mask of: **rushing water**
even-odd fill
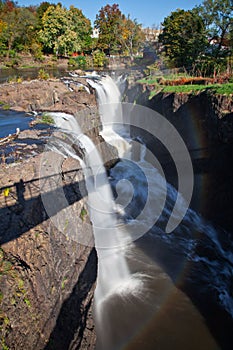
[[[80,159],[85,175],[89,206],[95,237],[95,242],[98,255],[98,277],[95,295],[95,318],[98,350],[131,349],[175,349],[179,350],[188,349],[198,350],[231,349],[232,344],[233,308],[232,284],[233,276],[233,246],[227,233],[220,229],[216,230],[211,224],[206,222],[193,210],[189,209],[180,225],[170,234],[165,233],[165,228],[173,207],[177,199],[177,190],[167,183],[156,168],[145,160],[145,146],[134,147],[128,132],[124,130],[123,115],[121,128],[114,123],[114,115],[123,113],[119,106],[120,93],[116,84],[108,77],[88,81],[97,90],[100,114],[103,126],[102,135],[106,141],[117,147],[122,158],[111,170],[108,180],[101,158],[92,142],[82,133],[74,117],[61,114],[53,114],[56,124],[78,140],[86,150],[85,162]],[[144,229],[145,224],[156,211],[160,212],[160,206],[164,207],[157,223],[144,235],[136,240],[132,235],[133,230]],[[54,149],[68,156],[77,157],[74,150],[65,145],[57,145]],[[149,195],[151,197],[150,204],[141,218],[140,213],[145,206]],[[180,206],[184,205],[181,199]]]

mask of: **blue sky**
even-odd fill
[[[159,25],[163,21],[164,17],[168,16],[170,13],[178,8],[187,10],[192,8],[197,5],[201,4],[204,0],[167,0],[163,1],[149,0],[121,0],[117,1],[105,0],[79,0],[77,1],[67,0],[60,1],[67,9],[71,4],[82,10],[85,16],[93,22],[95,18],[101,7],[105,6],[107,4],[111,5],[115,3],[119,4],[119,7],[122,13],[126,15],[130,14],[130,16],[133,20],[135,18],[145,27],[155,25]],[[44,0],[18,0],[18,4],[22,6],[32,5],[36,5],[40,4]],[[58,3],[59,1],[46,0],[52,3]]]

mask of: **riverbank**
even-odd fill
[[[4,58],[0,59],[0,69],[19,68],[19,69],[28,68],[40,68],[51,67],[55,66],[61,68],[67,68],[68,64],[68,58],[58,58],[52,55],[43,55],[40,60],[35,59],[31,54],[28,54],[24,53],[22,54],[18,54],[14,57],[10,58],[7,60]]]
[[[114,56],[108,57],[106,56],[104,60],[104,64],[96,65],[93,64],[93,58],[91,55],[86,57],[87,64],[80,66],[72,57],[66,58],[56,57],[52,55],[47,55],[40,61],[34,59],[32,55],[28,54],[21,54],[14,58],[10,59],[7,61],[4,59],[0,60],[0,83],[9,82],[14,83],[26,80],[36,79],[43,75],[47,78],[59,78],[65,75],[70,71],[76,69],[80,69],[88,71],[118,70],[137,69],[143,69],[149,61],[138,58],[137,57],[133,63],[129,57]]]

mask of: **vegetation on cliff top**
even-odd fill
[[[225,95],[232,95],[233,93],[233,83],[229,83],[225,84],[218,84],[202,85],[198,84],[192,85],[184,85],[170,86],[166,86],[162,87],[156,86],[154,90],[152,90],[150,94],[150,98],[151,98],[159,92],[168,93],[186,93],[190,94],[191,93],[196,94],[204,91],[208,91],[214,94]]]
[[[196,94],[203,91],[208,91],[212,93],[223,95],[233,95],[233,79],[227,79],[227,82],[221,81],[220,76],[218,79],[198,77],[192,77],[187,75],[175,74],[168,74],[170,75],[156,77],[150,76],[139,80],[138,83],[149,86],[150,92],[150,99],[159,92],[168,93],[192,93]]]
[[[233,54],[233,5],[232,0],[204,0],[202,5],[196,7],[191,10],[187,11],[180,9],[173,12],[165,18],[162,24],[162,31],[158,39],[162,45],[164,54],[170,67],[184,67],[189,70],[191,69],[202,74],[211,75],[226,69],[227,64],[229,64],[228,59]]]

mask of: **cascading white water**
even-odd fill
[[[117,344],[113,344],[112,335],[112,330],[108,335],[103,329],[107,327],[105,313],[107,308],[107,304],[114,295],[134,295],[139,294],[142,287],[142,281],[139,275],[130,274],[125,255],[125,245],[133,240],[130,233],[125,230],[124,225],[119,225],[116,213],[122,206],[126,206],[126,203],[115,204],[112,193],[101,158],[95,146],[89,138],[82,133],[76,119],[71,115],[60,113],[50,113],[57,127],[73,135],[85,150],[86,156],[84,161],[77,156],[72,148],[65,144],[62,145],[60,140],[60,149],[55,150],[79,160],[84,171],[85,179],[88,195],[88,202],[89,210],[94,231],[95,241],[98,257],[98,274],[97,285],[95,293],[95,321],[97,330],[99,346],[100,350],[108,350]],[[99,103],[99,107],[103,128],[102,135],[105,140],[116,147],[121,157],[130,158],[131,144],[120,135],[119,132],[128,136],[123,127],[123,118],[121,123],[115,123],[116,112],[120,117],[122,112],[119,104],[121,95],[117,86],[110,77],[105,77],[100,81],[96,82],[89,80],[90,85],[94,86],[97,91]],[[129,182],[120,181],[117,185],[118,193],[128,191],[128,196],[123,195],[123,198],[131,199],[132,195]],[[136,226],[139,222],[131,221]]]
[[[70,156],[79,160],[83,168],[88,196],[88,206],[91,219],[93,226],[95,241],[98,257],[98,273],[97,286],[95,292],[95,317],[97,328],[102,329],[102,321],[103,305],[106,299],[110,298],[118,290],[122,293],[124,291],[137,289],[137,284],[141,281],[132,280],[129,271],[124,254],[124,250],[121,250],[120,246],[125,244],[127,240],[126,232],[117,225],[117,219],[113,197],[101,156],[92,141],[85,135],[81,131],[76,119],[71,115],[63,113],[49,113],[54,120],[55,125],[65,132],[74,137],[85,150],[86,156],[84,162],[80,157],[76,155],[73,149],[65,143],[63,144],[60,139],[58,146],[50,145],[52,149],[66,156]],[[109,349],[109,342],[108,337],[101,344],[101,349]],[[99,179],[97,184],[93,179]],[[104,334],[101,329],[102,338]]]
[[[101,158],[92,142],[81,131],[74,117],[57,113],[52,116],[58,126],[76,137],[85,149],[87,156],[84,161],[79,159],[84,171],[88,196],[89,209],[94,230],[96,247],[98,254],[98,277],[95,295],[95,319],[98,341],[97,350],[104,350],[120,349],[142,326],[148,322],[154,313],[158,313],[168,295],[172,294],[173,285],[164,270],[158,267],[154,261],[144,256],[141,250],[137,250],[136,245],[132,244],[128,250],[125,244],[132,241],[123,226],[119,224],[113,197]],[[130,162],[131,148],[129,137],[122,127],[123,123],[122,111],[120,107],[120,93],[117,87],[109,76],[88,81],[97,90],[101,119],[103,126],[102,135],[107,142],[117,147],[120,155],[126,159],[118,163],[111,171],[111,182],[118,195],[117,204],[125,208],[122,213],[127,218],[131,218],[127,224],[134,232],[134,227],[143,227],[145,221],[164,205],[164,199],[167,195],[168,201],[160,220],[163,223],[171,213],[171,208],[176,200],[177,192],[172,186],[168,185],[168,193],[163,179],[158,170],[144,160],[145,154],[145,146],[137,148],[136,162]],[[228,284],[230,273],[230,265],[226,264],[227,252],[223,249],[215,236],[214,229],[205,224],[199,216],[190,210],[184,221],[175,234],[167,235],[159,226],[153,228],[149,235],[149,247],[145,247],[149,253],[153,250],[153,256],[163,257],[162,264],[171,270],[171,276],[174,272],[171,267],[174,259],[175,265],[185,255],[189,261],[198,262],[203,261],[215,278],[211,283],[216,286],[221,302],[233,314],[233,305]],[[181,317],[182,321],[180,337],[183,348],[179,346],[179,341],[175,338],[176,345],[174,349],[193,348],[187,334],[186,346],[183,345],[183,327],[194,319],[197,325],[195,334],[195,327],[191,327],[193,332],[191,338],[196,339],[199,335],[198,331],[202,329],[204,348],[217,349],[197,312],[185,297],[179,295],[178,316],[181,309]],[[214,248],[220,256],[224,256],[224,270],[222,261],[210,261],[206,258],[194,253],[196,244],[189,225],[204,232],[206,237],[214,243]],[[150,349],[158,348],[171,349],[171,344],[163,347],[163,339],[167,338],[166,330],[167,318],[160,329],[165,329],[165,335],[161,336],[161,344],[159,339],[160,333],[152,342],[152,347],[146,347]],[[135,219],[133,214],[144,205],[147,196],[151,196],[150,204],[144,214]],[[61,152],[78,159],[73,149],[65,146]],[[218,266],[218,271],[224,271],[222,280],[214,271]],[[179,318],[174,317],[172,326],[179,332],[179,327],[175,328]],[[122,120],[122,125],[115,124],[115,114]],[[136,189],[134,194],[131,185]],[[139,349],[143,348],[139,341]],[[121,136],[126,134],[126,140]],[[128,206],[127,200],[132,203]]]
[[[106,142],[116,147],[118,151],[119,157],[130,158],[130,154],[131,148],[130,144],[127,140],[129,136],[126,130],[123,126],[123,118],[121,106],[121,94],[119,89],[117,85],[110,76],[105,76],[100,80],[95,80],[87,79],[88,83],[96,90],[97,94],[99,109],[100,116],[103,129],[101,133],[100,133]],[[117,116],[117,123],[116,120],[116,114]]]

